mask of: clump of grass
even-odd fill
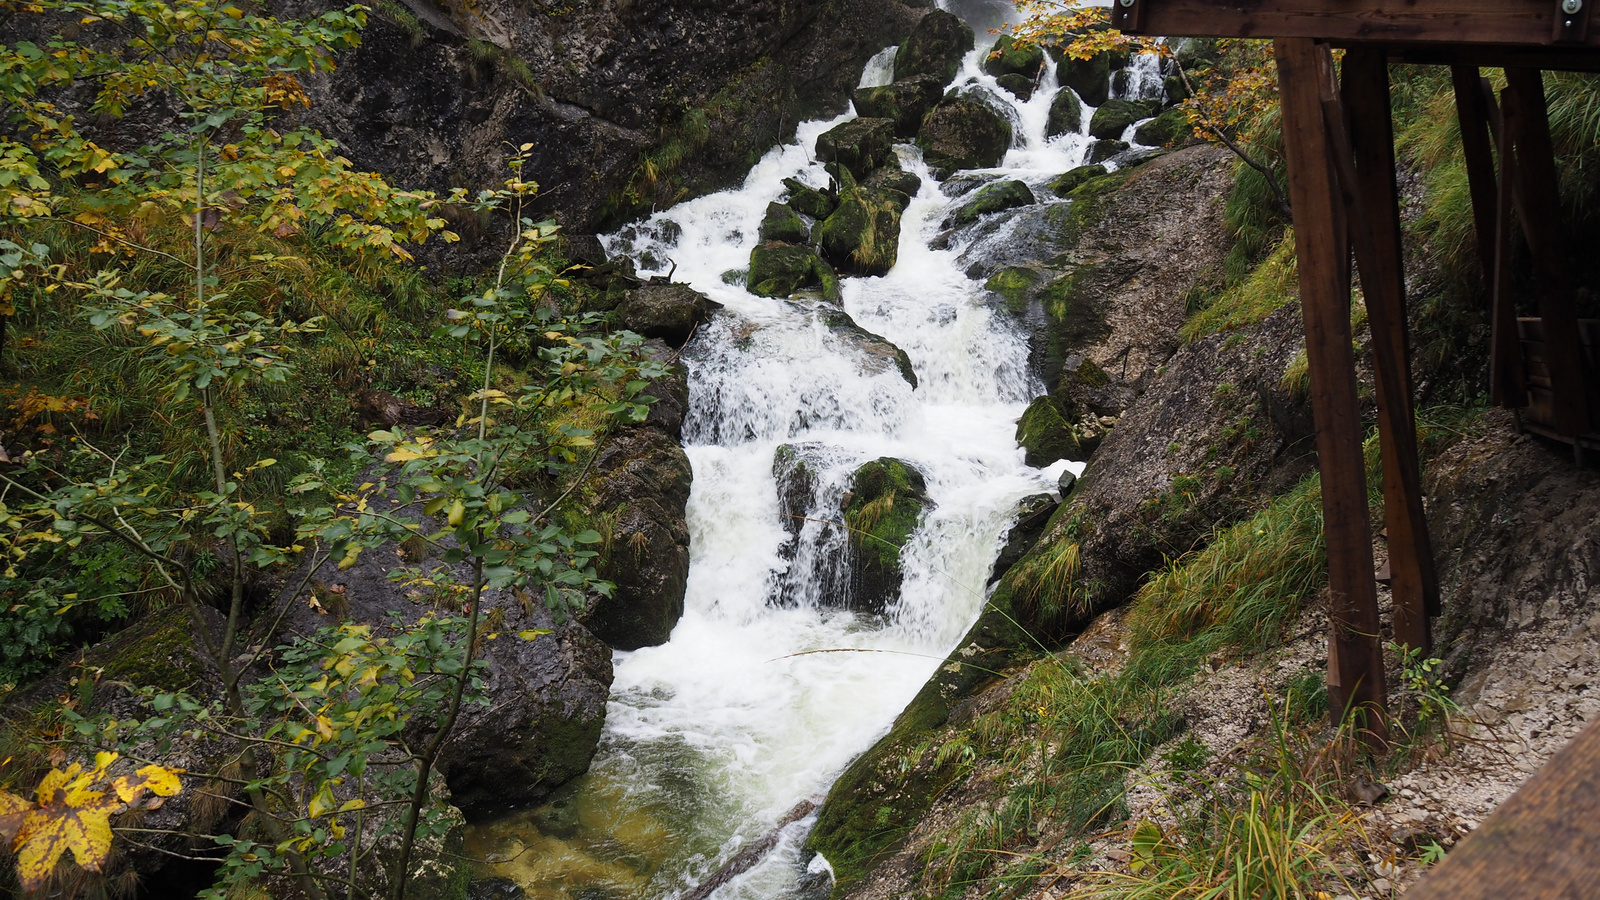
[[[1297,286],[1297,271],[1292,230],[1286,230],[1264,261],[1221,292],[1208,306],[1191,316],[1180,329],[1180,338],[1186,342],[1192,342],[1209,334],[1236,329],[1261,321],[1289,302]]]

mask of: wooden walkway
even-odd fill
[[[1600,897],[1600,726],[1590,725],[1450,853],[1443,862],[1405,895],[1407,900],[1593,900]]]

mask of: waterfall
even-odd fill
[[[592,770],[541,808],[474,831],[468,845],[536,898],[672,898],[694,886],[746,843],[767,833],[799,801],[820,796],[850,761],[879,738],[975,620],[984,602],[984,585],[1021,497],[1053,490],[1065,461],[1044,470],[1028,468],[1013,438],[1015,419],[1043,387],[1027,366],[1027,335],[963,269],[974,240],[938,241],[942,221],[959,200],[945,195],[911,144],[897,147],[903,166],[923,179],[904,214],[897,264],[886,276],[843,280],[843,308],[863,328],[895,343],[911,357],[919,387],[826,326],[811,303],[754,296],[742,283],[766,204],[784,197],[784,177],[824,186],[828,178],[812,155],[817,136],[855,114],[830,120],[803,123],[794,142],[768,151],[737,188],[679,204],[605,238],[608,252],[631,256],[645,275],[671,272],[724,306],[685,349],[692,398],[684,439],[695,476],[689,507],[691,562],[685,612],[667,644],[615,655],[615,679],[602,742]],[[925,477],[931,507],[900,555],[905,575],[899,599],[878,616],[846,608],[845,535],[833,521],[854,468],[880,456],[905,460]],[[1052,62],[1032,100],[1020,103],[980,70],[986,46],[969,53],[953,87],[985,91],[1017,124],[1017,140],[1000,168],[984,174],[1023,179],[1044,202],[1058,203],[1043,185],[1082,162],[1087,133],[1044,138],[1045,119],[1058,85]],[[811,818],[785,828],[773,853],[718,891],[719,900],[779,897],[791,891],[801,870],[800,847]],[[791,530],[781,515],[774,460],[784,444],[813,471],[806,522]],[[861,83],[878,85],[891,76],[893,47],[871,61]],[[1150,62],[1129,82],[1134,93],[1145,90]]]

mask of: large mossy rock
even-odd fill
[[[662,430],[649,427],[621,428],[607,438],[598,455],[588,487],[594,512],[608,522],[610,538],[597,566],[601,577],[616,586],[610,597],[594,595],[582,621],[613,649],[628,650],[665,643],[683,612],[689,564],[686,508],[692,476],[688,459],[674,438]]]
[[[1059,176],[1051,182],[1049,186],[1051,191],[1058,196],[1065,197],[1069,195],[1080,186],[1093,179],[1106,176],[1110,173],[1105,166],[1097,164],[1078,166]]]
[[[946,227],[959,227],[976,221],[984,215],[1033,204],[1037,201],[1031,190],[1023,181],[1008,179],[990,183],[977,190],[970,199],[951,214],[945,223]]]
[[[914,467],[900,460],[885,457],[864,464],[853,474],[843,511],[844,519],[850,530],[850,587],[852,608],[871,613],[881,613],[898,598],[903,576],[900,560],[901,551],[921,520],[923,512],[929,505],[924,477]]]
[[[1023,102],[1030,100],[1036,88],[1036,84],[1034,80],[1018,74],[1010,73],[1001,75],[996,78],[996,84]]]
[[[956,707],[1002,678],[1001,673],[1027,659],[1036,643],[1018,623],[1028,618],[1009,579],[1003,579],[980,616],[958,645],[895,721],[889,733],[853,762],[835,782],[818,812],[817,820],[804,849],[824,855],[836,877],[835,896],[844,896],[876,863],[892,854],[932,806],[937,796],[959,774],[955,766],[905,765],[907,759],[927,758],[917,749],[949,721]]]
[[[1191,127],[1184,112],[1179,109],[1169,109],[1137,127],[1133,136],[1136,143],[1146,146],[1162,147],[1179,143],[1188,137],[1191,132]]]
[[[772,470],[778,494],[778,507],[782,525],[791,538],[787,549],[792,552],[793,539],[799,535],[805,524],[805,518],[809,515],[817,484],[817,473],[803,456],[802,449],[792,444],[783,444],[776,448]]]
[[[862,181],[860,186],[869,191],[881,194],[898,204],[901,211],[920,190],[922,182],[920,177],[901,168],[897,158],[892,164],[879,169]]]
[[[810,248],[775,242],[762,243],[752,250],[747,288],[754,294],[772,297],[788,297],[807,288],[817,288],[825,300],[837,303],[841,298],[837,273]]]
[[[1062,134],[1077,133],[1082,127],[1083,106],[1078,96],[1069,90],[1063,89],[1058,91],[1051,103],[1046,125],[1046,137],[1054,137]]]
[[[897,261],[901,211],[905,204],[898,199],[857,186],[852,185],[841,190],[838,208],[816,229],[817,240],[826,261],[842,273],[871,276],[886,274]]]
[[[768,206],[759,229],[758,235],[761,242],[777,241],[782,243],[803,244],[809,240],[809,230],[793,207],[785,203],[771,202]]]
[[[797,212],[817,220],[825,219],[837,205],[837,200],[824,191],[805,184],[793,178],[784,178],[783,183],[788,193],[786,200],[787,205]]]
[[[1159,104],[1155,101],[1131,100],[1108,100],[1096,110],[1091,118],[1089,129],[1091,135],[1097,139],[1108,140],[1119,140],[1128,127],[1141,120],[1155,115]]]
[[[695,330],[719,304],[684,283],[642,285],[627,292],[615,310],[615,317],[623,327],[636,332],[647,338],[658,338],[675,348],[681,348]]]
[[[1025,451],[1025,461],[1028,466],[1042,467],[1063,459],[1081,461],[1088,456],[1081,444],[1077,430],[1065,415],[1054,398],[1046,396],[1035,399],[1017,422],[1016,439]]]
[[[894,157],[893,146],[895,138],[896,122],[889,118],[858,118],[834,127],[818,137],[815,148],[818,159],[825,163],[836,162],[846,167],[857,177],[863,177],[886,164]]]
[[[1004,576],[1037,542],[1042,535],[1051,517],[1060,504],[1060,495],[1042,493],[1029,496],[1019,502],[1016,521],[1007,533],[1006,539],[998,556],[988,583],[992,584]],[[1072,477],[1070,473],[1064,472],[1062,478]]]
[[[956,75],[964,55],[976,47],[973,29],[952,13],[936,9],[924,16],[906,41],[900,45],[895,58],[894,74],[896,82],[918,75],[928,75],[937,78],[940,85],[948,84]]]
[[[1086,164],[1098,164],[1106,161],[1129,149],[1130,145],[1126,141],[1107,139],[1093,141],[1089,146],[1085,156]]]
[[[996,40],[983,64],[984,71],[993,76],[1018,75],[1031,80],[1037,79],[1044,67],[1044,52],[1037,44],[1018,46],[1012,35],[1002,35]]]
[[[1063,56],[1058,59],[1058,80],[1064,89],[1069,88],[1091,107],[1098,107],[1106,103],[1110,95],[1112,62],[1110,52],[1102,52],[1086,60]]]
[[[945,82],[932,75],[918,75],[883,86],[859,88],[853,93],[853,101],[858,115],[868,118],[890,119],[894,124],[894,136],[903,139],[913,138],[924,116],[942,98]]]
[[[1012,126],[1006,119],[985,103],[965,97],[953,97],[944,100],[927,115],[919,131],[917,142],[923,151],[925,160],[936,175],[947,177],[949,173],[962,169],[993,168],[1001,163],[1011,145],[1013,134]]]

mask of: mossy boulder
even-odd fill
[[[976,47],[973,29],[952,13],[936,9],[924,16],[906,41],[899,46],[895,59],[894,75],[897,82],[918,75],[934,76],[942,86],[948,83],[955,77],[964,55]]]
[[[1060,495],[1040,493],[1025,498],[1019,502],[1016,521],[1008,531],[1006,540],[996,560],[989,582],[991,584],[1003,577],[1038,541],[1060,503]]]
[[[1063,55],[1058,58],[1058,79],[1063,88],[1070,88],[1090,107],[1098,107],[1107,102],[1110,94],[1111,70],[1111,53],[1102,52],[1086,60],[1073,58]]]
[[[1088,455],[1082,451],[1076,430],[1052,397],[1041,397],[1034,400],[1018,420],[1015,438],[1025,451],[1025,463],[1030,466],[1043,467],[1062,459],[1080,461]]]
[[[1036,44],[1027,44],[1019,45],[1011,35],[1002,35],[995,41],[983,63],[983,70],[992,76],[1018,75],[1031,80],[1037,79],[1044,67],[1044,51]]]
[[[886,338],[861,327],[846,313],[841,309],[829,307],[818,311],[819,319],[834,336],[857,352],[865,362],[867,371],[873,373],[886,372],[893,369],[914,389],[918,387],[918,380],[909,356],[905,351]]]
[[[1157,101],[1129,100],[1108,100],[1096,110],[1090,120],[1089,132],[1093,137],[1104,140],[1119,140],[1128,127],[1141,120],[1157,114]]]
[[[786,203],[797,212],[817,220],[825,219],[837,205],[837,200],[824,191],[805,184],[793,178],[784,178],[783,183],[788,192]]]
[[[1110,174],[1103,165],[1095,164],[1080,166],[1072,169],[1053,180],[1049,186],[1051,191],[1058,196],[1065,197],[1069,195],[1081,185],[1092,179],[1102,177]]]
[[[1012,73],[1000,75],[996,79],[996,84],[1023,102],[1030,100],[1036,88],[1036,82],[1028,77]]]
[[[843,510],[844,519],[850,530],[850,599],[852,608],[871,613],[882,613],[897,599],[903,578],[900,555],[929,505],[924,477],[915,468],[901,460],[885,457],[866,463],[854,472]]]
[[[959,227],[976,221],[982,216],[1035,203],[1036,199],[1030,188],[1020,180],[1008,179],[990,183],[977,190],[970,199],[951,214],[944,223],[946,227]]]
[[[1164,96],[1167,105],[1177,105],[1189,97],[1189,91],[1181,76],[1175,74],[1164,77]]]
[[[1137,127],[1134,133],[1134,141],[1140,145],[1158,147],[1169,146],[1183,141],[1192,132],[1187,117],[1183,111],[1178,109],[1169,109]]]
[[[759,239],[763,242],[775,241],[794,244],[803,244],[809,240],[809,229],[794,208],[784,203],[770,202],[768,206],[759,229]]]
[[[841,191],[839,206],[817,229],[816,236],[824,258],[840,272],[861,275],[883,275],[891,269],[897,260],[901,210],[905,204],[877,192],[856,186]]]
[[[919,176],[901,169],[896,158],[891,164],[877,170],[861,182],[862,187],[895,202],[903,212],[904,208],[920,190],[922,181]]]
[[[823,162],[836,162],[846,167],[859,179],[885,164],[894,157],[895,121],[887,118],[858,118],[837,126],[819,136],[816,143],[816,156]]]
[[[1001,163],[1011,145],[1013,134],[1012,126],[1006,119],[985,103],[965,97],[946,98],[927,115],[919,131],[917,143],[923,150],[925,160],[938,177],[946,177],[955,170],[996,167]]]
[[[667,284],[646,284],[628,291],[615,310],[614,314],[619,324],[648,338],[658,338],[674,348],[681,348],[699,325],[720,305],[686,284],[671,283]]]
[[[1062,134],[1077,133],[1082,127],[1083,104],[1075,93],[1069,90],[1061,89],[1052,100],[1046,124],[1046,137],[1054,137]]]
[[[805,850],[822,854],[832,866],[836,880],[834,896],[840,896],[869,872],[874,863],[894,853],[931,807],[936,797],[962,773],[958,763],[905,766],[904,761],[921,756],[916,749],[948,723],[954,709],[1004,676],[999,674],[1029,658],[1034,641],[1017,623],[1027,618],[1010,579],[1002,579],[980,616],[958,645],[895,721],[889,733],[853,762],[835,782],[818,812],[817,822],[806,841]]]
[[[1102,163],[1129,149],[1130,145],[1126,142],[1119,140],[1104,139],[1095,141],[1089,145],[1085,159],[1086,163],[1091,164]]]
[[[791,539],[788,549],[792,553],[792,540],[800,534],[804,526],[804,518],[809,514],[817,483],[817,473],[804,457],[800,448],[792,444],[784,444],[776,448],[772,470],[778,493],[778,506],[782,525],[789,534]]]
[[[888,119],[894,122],[893,130],[896,137],[906,139],[914,137],[923,117],[942,97],[945,82],[934,75],[917,75],[889,85],[856,89],[852,97],[856,111],[861,117]]]
[[[819,289],[824,300],[837,303],[841,299],[837,273],[810,248],[776,242],[762,243],[752,250],[750,271],[747,280],[748,289],[754,294],[772,297],[788,297],[803,289],[812,288]]]
[[[1040,273],[1032,268],[1018,266],[1003,268],[990,277],[985,284],[985,288],[1000,295],[1008,309],[1019,315],[1026,311],[1029,295],[1041,279]]]

